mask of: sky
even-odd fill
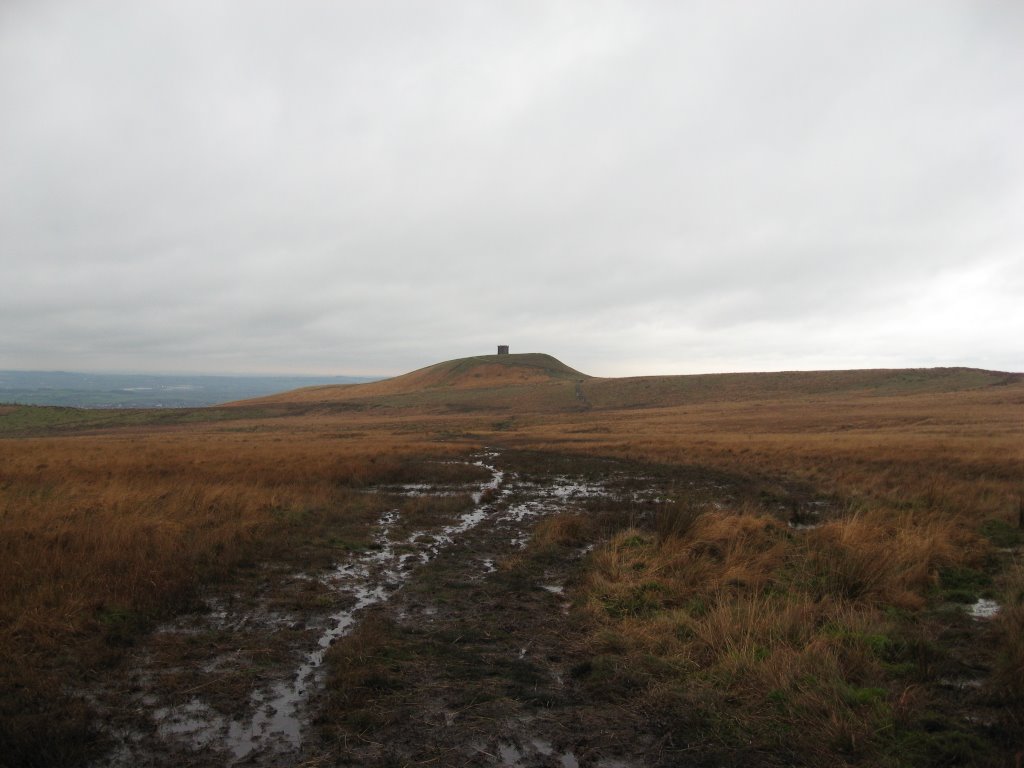
[[[682,1],[268,0],[2,0],[0,18],[0,369],[151,372],[391,375],[510,344],[512,352],[546,352],[591,375],[613,376],[737,371],[956,366],[1024,372],[1024,3],[1015,0]]]

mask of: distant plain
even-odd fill
[[[147,374],[82,373],[58,371],[26,371],[0,370],[0,403],[60,406],[80,408],[166,408],[199,407],[264,395],[316,384],[345,384],[373,381],[373,377],[253,376],[234,376]]]

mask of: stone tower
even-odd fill
[[[498,345],[498,350],[497,355],[505,355],[509,354],[509,345]]]

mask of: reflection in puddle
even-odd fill
[[[1000,610],[1000,606],[996,601],[982,598],[969,607],[969,612],[972,617],[978,619],[984,619],[993,618]]]
[[[977,678],[942,678],[938,681],[940,686],[951,690],[964,691],[976,689],[980,689],[984,684],[983,679]]]
[[[791,521],[787,524],[791,529],[799,531],[813,530],[821,527],[824,524],[820,522],[814,523],[795,523]]]
[[[503,743],[499,745],[499,752],[501,764],[505,766],[519,766],[522,755],[514,745],[507,743]]]
[[[579,768],[579,763],[574,753],[570,750],[562,752],[556,752],[551,742],[538,738],[532,738],[528,745],[520,747],[510,742],[502,742],[498,744],[497,755],[498,765],[502,768],[518,768],[524,765],[524,759],[537,757],[550,758],[544,764],[550,764],[550,759],[553,755],[557,760],[561,768]],[[482,749],[478,747],[478,751],[489,754]]]

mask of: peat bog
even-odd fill
[[[7,765],[381,765],[556,766],[1013,765],[1024,746],[1024,577],[1021,528],[1024,386],[1017,376],[962,370],[597,380],[541,355],[456,360],[383,383],[309,390],[229,407],[153,414],[14,408],[0,409],[0,648],[0,763]]]

